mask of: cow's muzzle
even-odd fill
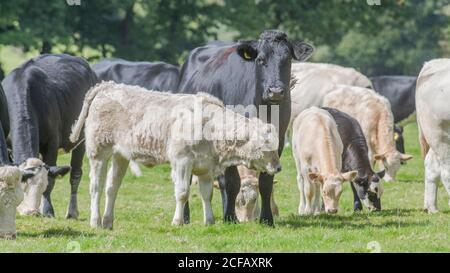
[[[284,89],[280,87],[270,87],[266,93],[267,95],[265,99],[266,100],[272,103],[277,103],[281,102],[284,98]]]

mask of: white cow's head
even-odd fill
[[[332,214],[337,213],[338,209],[339,200],[342,193],[342,186],[343,182],[353,180],[357,175],[357,171],[352,171],[336,175],[323,175],[315,171],[310,171],[308,174],[308,178],[314,183],[320,183],[322,190],[321,194],[324,202],[325,207],[325,211]]]
[[[51,167],[42,162],[40,159],[34,158],[30,158],[20,165],[20,169],[25,172],[33,174],[33,177],[28,178],[25,182],[21,184],[24,195],[24,199],[17,209],[20,214],[25,215],[38,215],[41,213],[39,212],[42,196],[48,185],[48,177],[62,177],[70,171],[70,167],[65,166],[59,167]]]
[[[405,162],[409,160],[414,156],[407,154],[405,154],[401,153],[396,150],[391,152],[387,152],[383,154],[378,154],[374,155],[374,159],[377,161],[381,161],[384,167],[385,172],[384,179],[385,181],[390,182],[395,180],[395,178],[396,174],[400,167],[402,162]]]

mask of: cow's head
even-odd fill
[[[59,167],[57,166],[48,166],[39,159],[35,158],[30,158],[20,165],[20,169],[25,173],[24,177],[26,178],[21,185],[24,193],[24,199],[17,209],[20,214],[25,215],[39,215],[39,212],[42,196],[48,185],[48,178],[49,176],[54,178],[63,176],[70,171],[70,167],[66,166]]]
[[[381,161],[384,167],[385,172],[384,179],[384,180],[388,182],[396,180],[395,179],[396,174],[399,169],[402,162],[406,162],[408,160],[412,159],[413,156],[411,155],[401,153],[396,150],[388,152],[382,154],[378,154],[374,155],[374,160],[379,161]]]
[[[337,213],[339,200],[342,193],[342,186],[343,182],[353,180],[357,175],[357,171],[352,171],[335,175],[323,175],[317,172],[311,171],[308,174],[308,179],[314,183],[320,183],[322,190],[321,194],[324,202],[325,207],[325,211],[332,214]]]
[[[385,173],[384,170],[377,173],[373,173],[372,175],[367,175],[362,177],[356,176],[352,181],[354,187],[357,195],[363,204],[370,210],[381,210],[381,204],[380,199],[383,192],[383,188],[381,179],[382,179]]]
[[[305,61],[311,56],[314,50],[312,46],[304,42],[289,42],[285,33],[277,30],[269,30],[262,33],[259,40],[247,41],[240,41],[237,50],[238,55],[244,60],[250,62],[255,62],[256,67],[257,89],[262,91],[262,98],[266,103],[279,104],[283,99],[286,93],[289,89],[292,59],[299,61]]]
[[[7,238],[11,239],[15,238],[16,234],[16,226],[15,222],[16,214],[16,209],[17,207],[23,199],[23,193],[20,187],[20,183],[22,175],[21,171],[18,167],[14,166],[2,166],[0,169],[0,238]]]
[[[258,201],[259,195],[258,178],[256,177],[246,177],[241,180],[241,187],[239,192],[236,198],[236,216],[240,222],[247,222],[253,220],[257,217],[258,209]]]

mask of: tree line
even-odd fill
[[[100,58],[113,56],[131,60],[164,61],[180,65],[190,50],[211,40],[220,39],[234,40],[241,39],[255,39],[265,29],[280,29],[286,31],[291,39],[301,39],[311,42],[317,48],[313,61],[329,62],[355,67],[368,75],[395,74],[416,75],[424,62],[432,58],[450,56],[450,4],[448,0],[380,0],[381,5],[376,5],[377,1],[355,0],[211,0],[63,0],[41,1],[18,0],[12,1],[0,0],[0,45],[18,46],[25,52],[37,50],[41,53],[53,53],[62,52],[82,56],[93,62]]]

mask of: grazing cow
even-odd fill
[[[279,154],[281,155],[284,145],[284,135],[290,120],[291,105],[289,92],[292,60],[304,61],[311,56],[313,49],[309,44],[301,42],[289,42],[286,34],[280,31],[272,30],[263,32],[258,40],[242,41],[235,43],[216,42],[194,49],[189,55],[186,62],[182,66],[180,83],[178,89],[182,93],[195,93],[199,90],[211,94],[223,101],[225,105],[240,105],[245,107],[250,106],[256,106],[253,113],[264,108],[268,110],[267,116],[270,122],[278,125],[280,137]],[[224,176],[219,177],[219,182],[221,189],[225,221],[236,221],[235,206],[235,200],[240,188],[240,181],[237,168],[233,166],[227,169]],[[259,186],[261,197],[261,213],[260,222],[273,226],[273,218],[270,206],[270,199],[273,183],[273,176],[266,173],[261,173],[259,179]],[[188,205],[184,216],[188,216]],[[279,117],[271,117],[272,111],[274,115]]]
[[[425,182],[424,205],[425,210],[429,213],[434,213],[438,211],[437,204],[437,199],[438,181],[441,180],[448,194],[450,195],[450,143],[449,139],[450,129],[450,108],[447,106],[450,98],[450,59],[436,59],[425,63],[418,77],[416,93],[416,107],[417,119],[419,127],[419,137],[422,154],[425,158]]]
[[[320,212],[321,208],[320,196],[322,195],[326,213],[337,213],[339,200],[342,191],[342,183],[345,181],[351,181],[357,177],[357,171],[352,171],[341,173],[342,163],[343,144],[338,133],[337,126],[332,116],[325,110],[316,107],[312,107],[302,112],[294,121],[292,138],[293,152],[297,170],[297,180],[300,193],[299,215],[306,215],[316,214]]]
[[[12,166],[9,159],[5,137],[5,132],[9,131],[7,124],[9,124],[7,112],[2,110],[7,110],[7,106],[2,87],[0,86],[0,167],[0,238],[12,239],[16,237],[16,225],[15,221],[16,215],[16,209],[23,200],[23,191],[20,182],[27,180],[37,173],[36,169],[30,169],[23,166]]]
[[[389,100],[396,125],[394,126],[397,150],[405,154],[403,132],[403,127],[397,123],[404,121],[409,117],[415,112],[415,101],[416,77],[408,76],[379,76],[371,78],[375,91],[385,97]]]
[[[117,83],[121,83],[131,85],[136,85],[150,90],[167,91],[176,91],[178,86],[180,74],[179,68],[173,65],[162,62],[132,62],[117,58],[113,58],[109,59],[104,59],[91,66],[100,81],[113,81]],[[137,176],[143,176],[138,165],[132,161],[130,163],[130,168],[133,174]]]
[[[236,199],[236,213],[237,219],[241,222],[248,222],[257,219],[260,213],[259,198],[258,172],[247,168],[244,166],[237,166],[241,181],[241,187]],[[279,214],[278,207],[275,201],[274,196],[274,190],[272,190],[271,200],[271,208],[273,216],[278,216]]]
[[[368,154],[374,168],[375,161],[381,161],[385,171],[384,181],[395,181],[395,176],[400,167],[401,162],[411,159],[412,155],[403,154],[396,150],[394,139],[394,124],[392,114],[388,100],[370,89],[352,86],[338,85],[334,91],[328,93],[324,98],[323,106],[335,108],[350,115],[358,121],[362,129],[368,145]]]
[[[328,111],[336,122],[338,131],[343,144],[342,163],[342,172],[347,172],[355,169],[358,173],[357,178],[353,179],[351,185],[354,197],[354,210],[362,210],[362,203],[371,210],[381,210],[381,203],[380,199],[383,191],[382,182],[381,180],[384,175],[384,170],[377,173],[373,171],[368,155],[368,147],[362,130],[357,120],[345,113],[333,108],[323,107],[322,109]]]
[[[363,87],[372,86],[370,80],[364,75],[352,68],[348,68],[332,64],[312,63],[294,63],[292,66],[292,72],[296,80],[296,82],[291,92],[291,99],[292,103],[291,110],[291,120],[288,131],[289,135],[291,132],[293,120],[304,110],[310,107],[315,106],[319,107],[323,105],[323,99],[326,94],[334,89],[336,84],[343,84]]]
[[[37,158],[41,155],[46,164],[54,167],[43,168],[44,173],[33,178],[35,180],[45,180],[48,176],[48,184],[42,199],[42,212],[44,216],[54,217],[54,212],[50,196],[55,182],[55,178],[64,175],[70,171],[70,167],[66,166],[60,167],[55,167],[59,148],[67,152],[72,150],[70,182],[71,186],[71,196],[66,218],[77,218],[78,214],[77,203],[77,192],[82,173],[82,161],[85,149],[83,144],[72,144],[69,140],[69,135],[71,131],[71,126],[80,113],[86,91],[98,81],[95,74],[90,68],[87,62],[81,58],[63,54],[45,54],[32,59],[10,73],[3,81],[6,94],[11,125],[10,135],[12,146],[13,161],[17,164],[22,164],[30,158]],[[41,185],[44,181],[29,181],[28,185]],[[32,210],[37,211],[39,206]]]
[[[304,72],[317,70],[320,71],[326,71],[330,73],[330,79],[334,82],[338,84],[342,84],[367,88],[372,88],[372,83],[370,79],[355,69],[353,68],[345,67],[334,64],[320,63],[293,63],[292,67],[292,71],[295,75],[304,73]]]
[[[90,161],[91,223],[92,227],[112,228],[114,216],[113,211],[117,192],[129,161],[134,160],[148,167],[169,162],[172,168],[172,179],[175,186],[176,208],[172,224],[177,225],[183,224],[183,208],[189,197],[191,175],[198,176],[204,211],[204,224],[214,224],[211,204],[213,179],[230,166],[244,164],[259,171],[264,171],[273,174],[281,170],[277,151],[278,143],[275,127],[256,118],[248,119],[224,107],[223,103],[215,97],[202,93],[197,95],[185,94],[176,94],[157,92],[134,86],[106,82],[98,85],[87,93],[80,116],[74,127],[71,137],[71,142],[77,142],[84,123],[87,155]],[[101,221],[99,212],[100,197],[105,181],[108,161],[112,156],[112,164],[106,183],[106,209]],[[246,131],[252,135],[242,135]]]

